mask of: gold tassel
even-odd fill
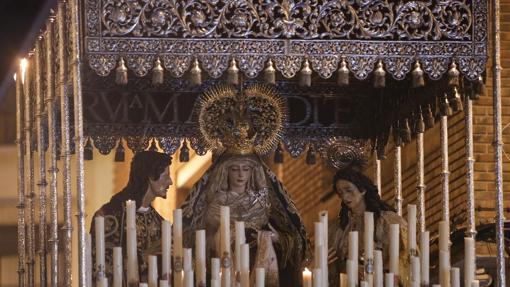
[[[116,69],[116,78],[115,80],[118,85],[126,85],[128,82],[128,71],[125,65],[124,61],[125,60],[121,57],[119,61],[119,64],[117,68]]]
[[[316,164],[316,155],[315,148],[311,145],[309,145],[309,148],[306,157],[306,164],[308,165],[312,165]]]
[[[374,73],[374,87],[377,88],[384,88],[385,86],[385,79],[386,73],[383,68],[383,64],[382,61],[379,61],[377,65],[377,67]]]
[[[312,71],[309,64],[308,59],[306,59],[303,66],[302,70],[300,71],[299,86],[304,87],[310,87],[311,85],[311,79]]]
[[[463,111],[463,106],[460,94],[457,87],[454,87],[453,90],[453,98],[451,101],[451,105],[454,113],[455,112]]]
[[[164,78],[164,70],[161,64],[161,62],[159,58],[158,57],[155,63],[155,68],[154,66],[153,71],[152,84],[155,85],[159,85],[163,84]]]
[[[412,134],[411,136],[411,131],[408,119],[407,118],[404,120],[403,127],[401,127],[401,138],[404,143],[407,144],[411,142]]]
[[[230,65],[227,71],[227,82],[232,85],[238,85],[239,83],[239,70],[237,66],[236,61],[233,57],[230,64]]]
[[[440,103],[440,107],[439,112],[441,116],[451,116],[453,112],[446,94],[444,94],[444,96],[441,102]]]
[[[425,124],[423,114],[420,106],[420,112],[418,114],[416,122],[416,132],[419,133],[424,133],[425,131]]]
[[[427,109],[425,115],[425,127],[428,129],[433,127],[435,123],[435,118],[432,112],[431,107],[430,105],[427,105]]]
[[[264,71],[264,79],[266,83],[273,85],[275,85],[276,81],[276,71],[273,65],[273,63],[271,59],[269,59],[267,65],[267,66]]]
[[[458,87],[459,85],[459,77],[460,73],[456,66],[455,62],[452,62],[450,69],[448,72],[448,86],[453,87]]]
[[[424,73],[419,62],[420,61],[416,61],[414,68],[414,69],[412,72],[412,83],[414,88],[424,87],[425,86]]]
[[[191,73],[190,78],[190,82],[192,86],[200,86],[202,83],[202,71],[199,64],[198,59],[195,59],[193,66],[190,72]]]
[[[344,57],[342,60],[340,66],[338,70],[338,74],[337,83],[339,86],[344,86],[344,87],[349,85],[349,69],[347,68],[347,64]]]
[[[476,82],[473,83],[474,88],[474,91],[471,98],[472,100],[476,100],[486,95],[486,89],[482,76],[479,76]]]

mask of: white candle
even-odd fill
[[[132,200],[127,200],[126,203],[126,224],[127,228],[136,228],[136,202]]]
[[[212,258],[211,261],[211,278],[215,279],[219,279],[220,277],[220,259],[218,258]]]
[[[361,281],[360,283],[360,287],[368,287],[368,282],[366,281]]]
[[[221,206],[220,213],[220,249],[222,265],[221,280],[221,287],[231,287],[231,270],[230,239],[230,208],[227,206]],[[225,263],[228,262],[228,264]]]
[[[174,257],[180,257],[182,261],[182,257],[183,255],[182,252],[182,211],[181,209],[175,209],[173,212],[173,216],[174,222],[172,227],[173,227],[174,244],[174,248],[173,253]]]
[[[196,230],[195,249],[195,261],[196,275],[196,279],[197,285],[204,285],[206,281],[206,244],[205,242],[206,238],[206,234],[205,230]]]
[[[374,241],[373,243],[374,233],[374,220],[373,213],[371,212],[365,212],[364,215],[364,261],[365,267],[370,261],[370,264],[373,264],[373,257],[374,259],[373,251]]]
[[[90,233],[86,233],[85,237],[86,247],[85,251],[86,261],[86,276],[87,286],[92,286],[92,264],[93,266],[92,259],[92,242],[91,235]]]
[[[183,251],[184,258],[183,261],[183,271],[191,271],[192,269],[192,249],[188,248],[184,248]]]
[[[323,285],[323,287],[328,287],[329,282],[328,273],[328,248],[329,244],[328,239],[328,210],[324,210],[319,213],[320,222],[322,223],[323,231],[323,240],[322,244],[324,247],[322,250],[323,254],[321,256],[322,259],[321,266],[323,273],[322,279]]]
[[[450,277],[451,275],[451,287],[460,287],[460,269],[456,267],[452,267],[454,268],[451,268],[451,272]]]
[[[323,258],[324,252],[323,247],[324,249],[324,230],[322,222],[315,222],[314,225],[315,229],[314,227],[315,234],[314,232],[315,250],[314,255],[315,265],[314,267],[322,270],[322,269],[324,262]]]
[[[101,277],[103,278],[98,279],[98,283],[97,286],[100,287],[108,287],[108,279],[105,277]]]
[[[476,263],[475,254],[475,241],[473,238],[469,237],[465,237],[464,239],[465,245],[464,244],[465,249],[464,272],[464,286],[469,286],[474,279],[475,277],[475,261]]]
[[[450,255],[448,251],[440,250],[439,253],[439,281],[442,287],[449,287],[450,285],[450,264],[449,255]]]
[[[420,267],[420,261],[419,257],[415,256],[413,256],[410,258],[411,262],[411,281],[414,282],[415,285],[419,286],[421,281],[420,278],[420,272],[421,274]]]
[[[194,274],[193,270],[189,270],[184,272],[184,287],[193,287],[194,285]]]
[[[357,286],[358,280],[358,275],[357,277],[358,270],[357,269],[358,264],[357,264],[353,261],[349,259],[347,261],[346,259],[346,264],[347,280],[348,284],[347,284],[349,287],[353,287]]]
[[[159,287],[169,287],[169,285],[168,280],[160,280],[159,283]]]
[[[319,268],[315,268],[313,271],[313,287],[322,287],[322,270]]]
[[[441,285],[439,284],[433,284],[432,287],[441,287]]]
[[[157,287],[158,283],[158,273],[157,256],[151,255],[149,255],[148,258],[148,286],[151,287]]]
[[[241,254],[241,258],[240,262],[241,266],[240,265],[241,279],[241,287],[249,287],[250,281],[250,272],[249,267],[250,269],[249,260],[249,244],[241,244],[240,248]]]
[[[424,285],[429,285],[429,251],[430,247],[429,238],[429,233],[430,232],[426,231],[425,232],[421,232],[420,237],[420,255],[421,263],[420,261],[421,273],[421,284]]]
[[[449,249],[449,227],[447,222],[445,221],[440,221],[439,224],[439,250],[448,251]]]
[[[474,280],[472,281],[470,286],[473,287],[479,287],[480,286],[479,281],[480,280]]]
[[[96,261],[96,268],[97,280],[99,280],[105,276],[105,244],[104,221],[104,217],[100,216],[96,216],[94,220],[95,233]]]
[[[122,253],[122,247],[113,247],[113,287],[122,287],[123,274]]]
[[[170,277],[171,267],[171,244],[172,240],[171,233],[171,225],[169,221],[163,219],[162,224],[162,267],[161,271],[162,275],[162,278],[167,279],[171,278]]]
[[[415,255],[416,250],[417,246],[416,241],[416,227],[417,213],[417,209],[416,205],[410,204],[407,206],[408,230],[408,239],[409,243],[408,246],[409,250],[408,251],[411,255]]]
[[[312,287],[312,273],[308,270],[310,269],[304,268],[306,269],[302,272],[303,286],[304,287]]]
[[[148,287],[148,283],[144,283],[140,282],[139,285],[139,287]]]
[[[256,268],[255,270],[256,274],[255,287],[264,287],[265,285],[265,269],[263,268]]]
[[[230,208],[227,206],[221,206],[220,223],[220,239],[221,244],[220,246],[221,250],[221,254],[222,258],[226,252],[229,257],[230,255]]]
[[[129,200],[126,203],[126,233],[127,273],[127,285],[139,284],[138,262],[137,253],[137,245],[136,222],[136,205],[135,201]]]
[[[357,285],[358,279],[358,272],[357,272],[359,262],[358,257],[358,232],[356,231],[351,231],[350,233],[349,231],[348,248],[349,246],[348,253],[348,259],[352,261],[355,266],[352,267],[356,269],[356,271],[349,275],[349,271],[348,273],[348,277],[353,276],[351,280]]]
[[[377,287],[383,287],[384,281],[383,264],[383,260],[382,251],[380,250],[374,250],[374,286]]]
[[[385,276],[385,287],[394,287],[394,280],[395,276],[394,274],[390,272],[391,273],[386,273]]]
[[[246,242],[245,235],[245,227],[244,222],[240,221],[235,221],[235,261],[236,271],[240,271],[241,261],[241,253],[240,246]]]
[[[172,227],[173,242],[174,246],[173,250],[174,260],[173,269],[174,277],[173,281],[174,281],[173,287],[182,287],[183,281],[183,262],[182,223],[182,209],[175,209],[173,212],[173,219],[174,221]]]
[[[212,258],[211,261],[211,287],[220,287],[220,259],[218,258]]]
[[[399,224],[390,224],[390,255],[389,270],[391,274],[392,272],[395,276],[399,276],[399,235],[400,229]]]

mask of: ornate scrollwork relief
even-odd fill
[[[485,63],[487,55],[487,2],[482,0],[411,1],[383,0],[376,1],[360,0],[330,1],[322,0],[279,0],[275,1],[179,0],[85,0],[86,48],[90,66],[100,75],[105,76],[112,70],[119,56],[133,59],[128,66],[138,75],[146,75],[152,66],[155,57],[160,57],[171,76],[180,77],[190,68],[190,61],[197,57],[203,69],[213,78],[219,78],[225,71],[232,56],[237,60],[239,69],[249,78],[254,78],[261,73],[268,58],[274,60],[276,68],[286,78],[293,78],[301,68],[304,59],[308,57],[314,71],[324,78],[330,78],[337,67],[339,57],[346,57],[352,72],[359,79],[365,79],[373,70],[374,59],[383,60],[388,73],[396,79],[403,79],[410,70],[409,59],[419,58],[423,68],[431,78],[438,79],[448,67],[453,58],[470,58],[479,63]],[[462,71],[468,79],[480,75],[480,68],[467,63]]]

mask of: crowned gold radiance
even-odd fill
[[[262,155],[271,152],[282,137],[284,124],[286,120],[286,110],[284,100],[271,87],[261,84],[253,84],[240,92],[232,86],[224,85],[215,86],[205,91],[199,102],[199,127],[204,141],[210,149],[226,149],[227,153],[238,154],[246,154],[255,153]]]

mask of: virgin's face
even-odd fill
[[[167,191],[170,185],[172,185],[172,181],[169,174],[169,167],[166,167],[165,169],[157,180],[149,179],[149,184],[150,190],[154,195],[155,197],[159,197],[166,198]]]
[[[241,160],[235,161],[229,165],[228,170],[228,181],[230,189],[241,189],[241,188],[245,189],[251,175],[252,171],[252,164],[248,161]]]
[[[338,180],[335,185],[337,192],[343,203],[345,203],[348,208],[352,210],[357,210],[364,209],[365,204],[364,203],[364,193],[359,190],[356,185],[355,185],[349,181],[345,180]]]

